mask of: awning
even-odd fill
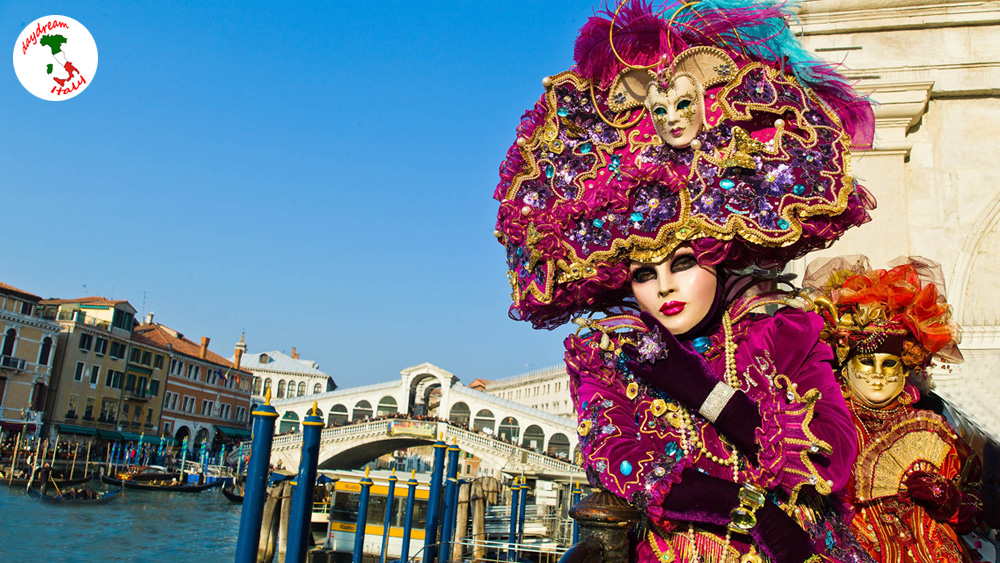
[[[216,425],[216,429],[224,435],[224,436],[232,438],[251,438],[251,432],[246,429]]]
[[[13,432],[22,432],[20,431],[33,432],[35,429],[35,423],[30,423],[26,424],[21,422],[16,422],[0,421],[0,428]]]
[[[123,437],[122,434],[116,431],[109,430],[97,429],[97,433],[99,437],[107,440],[118,441],[122,440]]]
[[[126,441],[139,442],[142,437],[140,434],[124,431],[121,433],[122,439]]]
[[[94,436],[98,434],[97,430],[93,428],[64,424],[58,424],[57,426],[60,434],[72,434]]]
[[[151,435],[144,435],[141,443],[158,445],[161,443],[161,437],[157,435]],[[164,444],[169,445],[175,445],[176,441],[173,437],[165,436],[162,440]]]

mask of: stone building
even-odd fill
[[[263,402],[264,389],[270,388],[272,398],[276,399],[293,398],[333,391],[338,387],[332,377],[320,370],[316,362],[302,359],[294,346],[289,356],[277,350],[258,353],[247,353],[246,341],[242,335],[240,340],[236,345],[235,354],[231,360],[253,374],[253,396],[257,403]]]
[[[967,421],[1000,442],[1000,388],[996,366],[1000,364],[1000,297],[996,290],[1000,272],[1000,132],[1000,2],[947,0],[819,0],[803,2],[799,15],[806,47],[829,60],[844,63],[860,91],[869,92],[877,103],[875,149],[854,155],[852,172],[879,200],[872,222],[850,233],[829,249],[815,255],[866,254],[876,268],[899,256],[918,255],[943,264],[948,300],[964,333],[961,346],[966,362],[936,373],[937,391]],[[803,272],[806,260],[795,266]]]
[[[503,379],[485,382],[481,390],[492,395],[541,410],[556,415],[572,417],[576,416],[569,389],[569,377],[563,364]]]
[[[25,431],[30,434],[37,433],[46,410],[47,391],[51,386],[52,362],[58,348],[57,341],[60,326],[51,319],[38,316],[36,309],[42,297],[0,282],[0,336],[2,343],[0,350],[0,436]]]

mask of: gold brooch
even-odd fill
[[[630,382],[627,386],[626,390],[626,394],[627,398],[631,400],[636,398],[638,394],[639,388],[636,382]]]

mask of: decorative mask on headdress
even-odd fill
[[[918,257],[896,259],[891,269],[872,270],[864,256],[817,260],[811,263],[802,284],[815,292],[814,303],[826,322],[822,336],[834,349],[841,364],[846,364],[859,355],[872,356],[887,354],[899,357],[907,368],[921,370],[931,364],[932,355],[952,364],[963,360],[957,346],[960,337],[958,325],[951,320],[951,310],[945,299],[940,265]]]
[[[545,92],[534,108],[523,116],[518,135],[505,160],[495,198],[501,202],[495,234],[507,250],[513,301],[511,317],[530,321],[537,327],[555,327],[580,312],[596,311],[620,300],[627,289],[628,261],[657,262],[683,243],[691,243],[701,262],[739,268],[750,266],[774,267],[834,241],[848,228],[866,222],[874,201],[851,177],[851,144],[870,145],[873,120],[870,106],[832,68],[807,54],[788,29],[787,14],[779,4],[735,0],[704,0],[691,4],[671,4],[660,15],[641,0],[631,0],[617,10],[592,17],[582,29],[575,48],[576,67],[543,80]]]

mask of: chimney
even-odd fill
[[[151,324],[153,323],[154,313],[150,312],[145,315],[143,322],[143,324]]]
[[[290,355],[292,359],[299,359],[299,355],[296,350],[296,347],[292,347]]]
[[[236,370],[240,370],[243,351],[241,348],[237,347],[235,349],[235,361],[234,365]]]
[[[210,337],[201,337],[200,359],[206,359]]]

